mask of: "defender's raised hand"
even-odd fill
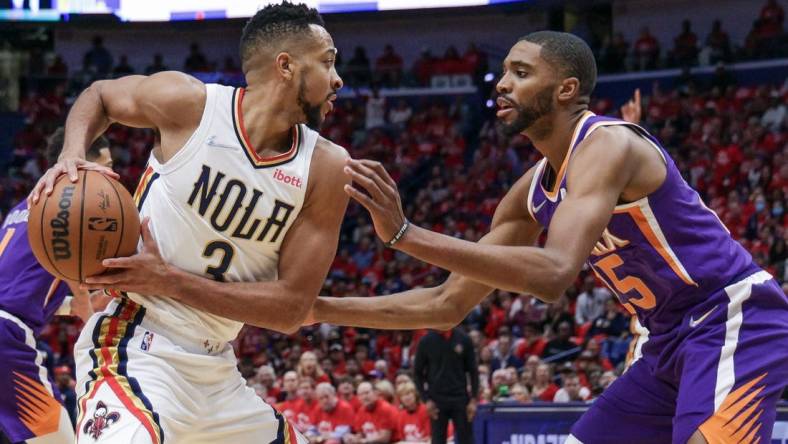
[[[621,106],[620,110],[622,117],[622,119],[630,123],[639,124],[641,120],[642,114],[641,96],[640,89],[636,89],[632,98],[628,102]]]
[[[397,185],[380,163],[376,161],[348,159],[344,170],[358,186],[365,190],[366,194],[351,185],[345,185],[345,192],[369,211],[377,234],[388,246],[392,246],[405,234],[408,224],[403,212]]]

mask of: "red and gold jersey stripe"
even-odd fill
[[[138,212],[141,208],[153,182],[159,177],[159,174],[155,172],[151,166],[147,166],[146,170],[141,177],[133,196],[133,199],[138,210]]]
[[[292,129],[292,142],[288,151],[278,155],[270,157],[263,157],[258,154],[256,149],[250,142],[243,122],[242,103],[243,97],[245,92],[245,88],[237,88],[233,94],[233,123],[236,134],[243,148],[245,154],[255,168],[267,168],[281,165],[290,161],[297,156],[302,136],[300,126],[296,124]]]
[[[77,433],[81,431],[85,417],[88,400],[92,399],[103,384],[107,384],[128,411],[137,418],[150,435],[152,442],[160,444],[163,440],[163,433],[159,424],[158,415],[154,412],[150,403],[144,395],[135,379],[128,376],[126,370],[127,355],[126,350],[127,343],[133,335],[136,327],[141,321],[144,314],[144,308],[127,299],[123,299],[112,315],[102,316],[97,322],[93,332],[93,348],[90,352],[94,367],[90,372],[91,380],[87,383],[85,395],[78,401],[79,413]]]

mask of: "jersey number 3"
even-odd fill
[[[231,263],[234,253],[234,249],[229,243],[222,241],[211,241],[206,247],[203,253],[203,257],[209,258],[214,256],[218,252],[220,253],[221,259],[218,266],[207,266],[205,273],[212,276],[214,280],[224,282],[225,280],[224,274],[227,272]]]

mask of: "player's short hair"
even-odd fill
[[[280,4],[271,4],[257,11],[255,15],[250,18],[244,27],[241,38],[240,49],[242,64],[252,56],[255,49],[262,47],[277,47],[286,39],[307,34],[311,24],[325,27],[324,21],[316,9],[310,8],[304,4],[294,4],[286,1]]]
[[[54,165],[57,161],[59,156],[62,151],[64,143],[65,131],[63,127],[58,127],[49,139],[45,154],[48,166]],[[86,152],[86,159],[91,162],[101,156],[100,150],[104,148],[109,148],[109,142],[107,138],[103,136],[96,139]]]
[[[540,55],[563,74],[568,77],[574,77],[578,79],[580,84],[579,90],[580,96],[590,96],[595,86],[597,78],[597,70],[595,58],[591,49],[584,40],[570,33],[551,31],[538,31],[520,38],[519,41],[527,41],[541,46]]]

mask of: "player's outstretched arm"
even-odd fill
[[[461,322],[470,311],[493,291],[492,287],[474,281],[458,274],[452,274],[443,284],[437,287],[415,289],[391,295],[371,297],[318,297],[308,323],[320,322],[357,327],[384,329],[407,329],[426,328],[447,329]],[[528,191],[534,172],[532,168],[512,187],[497,207],[492,223],[491,231],[480,240],[479,244],[522,246],[535,244],[541,228],[528,212],[526,206]]]
[[[104,266],[118,269],[114,273],[86,278],[86,287],[112,288],[143,294],[170,297],[200,310],[241,322],[286,333],[293,333],[301,326],[321,288],[337,249],[340,225],[349,199],[341,189],[350,181],[341,171],[347,153],[341,148],[321,139],[313,156],[304,206],[283,240],[279,256],[278,279],[264,282],[220,282],[185,272],[164,262],[148,229],[149,219],[142,222],[143,249],[137,254],[127,258],[106,259]]]
[[[630,140],[638,137],[612,137],[613,131],[630,131],[626,129],[610,130],[602,127],[588,137],[570,161],[567,194],[552,219],[545,248],[504,246],[469,242],[440,234],[412,225],[394,247],[415,257],[494,288],[533,295],[547,302],[555,301],[574,280],[595,244],[600,238],[624,189],[631,180],[640,160],[633,158]],[[396,185],[378,162],[350,160],[346,169],[356,184],[364,188],[368,195],[352,187],[346,187],[346,192],[369,211],[379,237],[385,241],[394,238],[405,222]]]
[[[30,202],[37,202],[41,194],[50,195],[56,178],[63,174],[68,174],[71,181],[76,182],[78,169],[95,170],[112,177],[119,177],[111,169],[85,160],[86,149],[114,122],[134,127],[156,128],[162,136],[162,161],[169,159],[183,144],[198,125],[204,108],[206,94],[205,85],[196,79],[180,72],[168,71],[148,76],[134,75],[112,80],[98,80],[81,93],[69,112],[66,122],[64,146],[58,162],[45,173],[30,193]]]

